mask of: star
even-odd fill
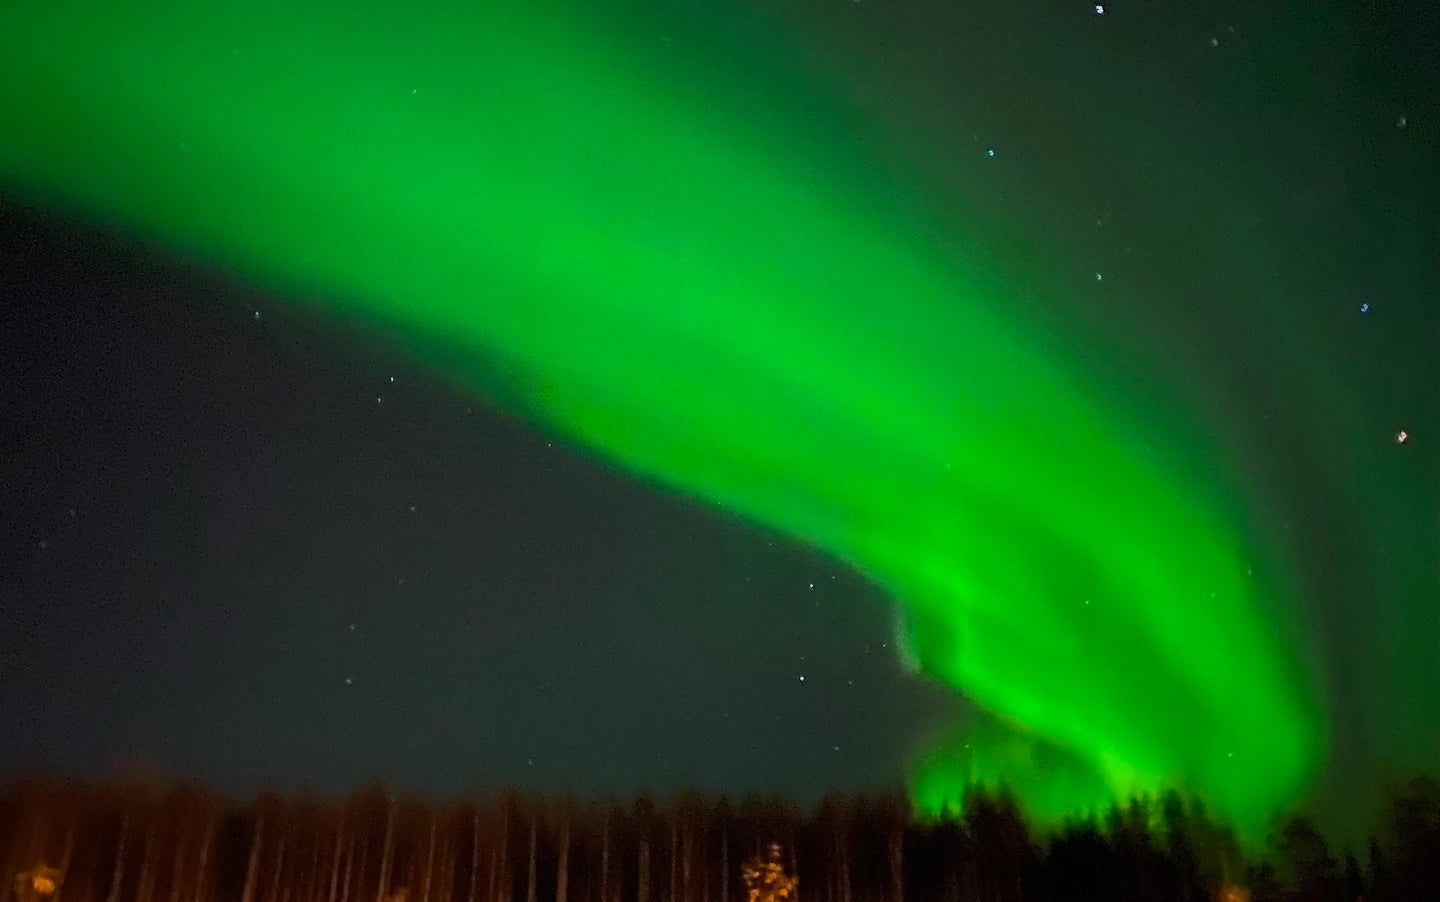
[[[1105,12],[1105,8],[1102,4],[1098,4],[1094,6],[1094,10],[1097,15],[1103,15]]]
[[[805,681],[805,677],[802,673],[800,676],[799,674],[799,679],[800,683]]]
[[[1403,444],[1407,442],[1410,436],[1405,430],[1402,430],[1397,433],[1396,438],[1397,444]]]
[[[1364,313],[1368,313],[1370,306],[1368,303],[1362,303],[1360,307],[1360,312]]]

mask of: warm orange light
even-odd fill
[[[1222,887],[1218,895],[1218,902],[1250,902],[1250,893],[1247,888],[1231,884],[1228,884]]]
[[[44,895],[53,895],[57,889],[57,885],[54,879],[47,875],[39,874],[35,874],[32,878],[32,887],[37,894]]]

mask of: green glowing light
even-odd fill
[[[0,8],[0,176],[10,187],[99,214],[199,251],[280,287],[321,286],[446,355],[482,391],[505,373],[505,398],[523,414],[644,477],[809,541],[871,575],[906,608],[910,648],[927,674],[966,691],[1009,726],[939,746],[916,763],[916,804],[934,811],[968,782],[1010,781],[1036,815],[1054,817],[1171,786],[1195,792],[1240,825],[1254,825],[1297,795],[1320,754],[1321,716],[1274,628],[1261,613],[1236,532],[1174,463],[1147,454],[1144,430],[1004,314],[1008,287],[981,258],[965,272],[940,264],[915,237],[873,215],[852,181],[806,163],[804,126],[745,115],[661,78],[559,9],[510,4],[148,4],[18,2]]]

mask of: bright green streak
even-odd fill
[[[982,272],[951,272],[795,153],[805,134],[780,134],[665,80],[578,25],[573,13],[526,4],[300,4],[261,2],[214,11],[209,4],[7,3],[0,24],[0,175],[9,185],[85,208],[192,247],[278,285],[322,285],[431,345],[474,361],[468,378],[492,391],[498,363],[517,409],[640,474],[820,546],[883,583],[907,609],[913,649],[928,673],[967,691],[1009,725],[1000,737],[944,746],[915,774],[917,803],[933,811],[965,781],[1009,780],[1041,817],[1082,811],[1113,797],[1174,786],[1196,792],[1244,828],[1295,798],[1320,755],[1320,715],[1274,629],[1259,612],[1236,531],[1171,467],[1143,453],[1147,438],[1001,316],[1008,288]],[[1060,749],[1064,764],[1046,764],[1039,748]]]

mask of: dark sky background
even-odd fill
[[[5,547],[0,712],[22,742],[6,745],[2,763],[93,773],[138,761],[245,793],[263,785],[342,791],[375,777],[436,794],[509,783],[610,793],[693,784],[717,790],[776,789],[813,799],[827,788],[859,788],[898,778],[916,728],[955,704],[902,675],[890,650],[890,606],[863,580],[806,549],[622,477],[450,388],[446,381],[383,348],[383,335],[343,326],[324,328],[231,279],[10,206],[4,209],[5,297],[30,299],[7,316],[11,424],[5,509],[18,513]]]
[[[891,605],[859,576],[790,541],[642,484],[503,415],[398,349],[388,336],[337,315],[323,317],[184,255],[41,209],[14,193],[0,196],[0,464],[0,773],[36,767],[99,774],[140,760],[244,794],[266,785],[343,791],[374,777],[435,794],[505,784],[627,793],[642,786],[784,791],[800,798],[897,782],[921,735],[966,713],[964,700],[906,676],[893,654]],[[948,161],[978,121],[1010,140],[994,192],[1017,191],[1031,229],[1072,260],[1088,252],[1073,221],[1103,219],[1134,262],[1131,301],[1084,312],[1055,311],[1058,333],[1077,343],[1093,317],[1140,358],[1184,352],[1171,377],[1206,379],[1218,419],[1278,529],[1295,530],[1313,633],[1334,712],[1331,812],[1364,810],[1385,775],[1436,769],[1437,519],[1440,340],[1435,11],[1417,2],[1361,11],[1330,2],[1256,11],[1236,5],[1107,5],[1101,28],[1089,4],[878,5],[872,18],[821,28],[801,5],[760,17],[894,146],[876,150],[944,194]],[[1241,210],[1245,234],[1265,234],[1300,296],[1228,295],[1220,248],[1197,255],[1185,236],[1224,233],[1223,216]],[[707,34],[702,17],[673,14],[666,35]],[[722,57],[747,39],[734,28],[707,36]]]

